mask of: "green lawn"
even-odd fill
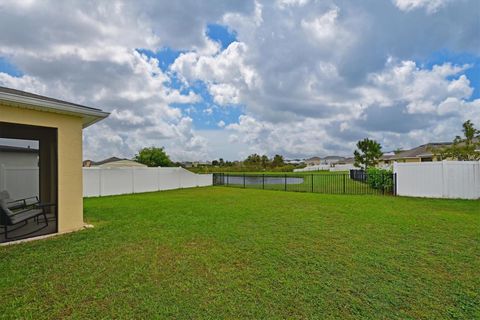
[[[210,187],[143,194],[85,199],[85,219],[96,228],[45,240],[0,248],[0,319],[56,319],[63,318],[86,319],[152,319],[243,318],[396,319],[480,319],[480,201],[435,200],[374,196],[353,196],[267,191],[218,187]]]

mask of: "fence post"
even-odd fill
[[[397,194],[397,173],[395,173],[397,172],[393,173],[393,195],[396,196]]]
[[[245,181],[246,177],[245,176],[245,172],[243,175],[243,188],[245,188],[245,183],[246,185]]]
[[[311,191],[313,194],[314,190],[314,174],[311,174]]]
[[[285,191],[287,191],[287,174],[285,174]]]
[[[102,196],[103,192],[103,180],[102,182],[103,178],[103,171],[104,169],[102,168],[97,169],[99,170],[99,196]]]
[[[262,177],[262,189],[265,189],[265,174],[263,174]]]
[[[385,195],[385,178],[383,170],[381,173],[382,181],[382,195]]]
[[[136,193],[135,192],[135,168],[133,167],[131,168],[132,186],[132,194]]]
[[[343,174],[343,194],[347,193],[346,192],[346,176],[347,175]]]
[[[226,182],[227,180],[227,182],[226,184],[228,188],[229,184],[229,175],[227,172],[226,176],[227,178]]]

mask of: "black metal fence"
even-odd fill
[[[331,194],[365,194],[396,195],[396,176],[392,173],[386,173],[381,176],[370,177],[367,173],[336,173],[314,174],[255,174],[213,173],[213,185],[218,186],[224,186],[251,189],[260,189],[285,191],[308,192]]]

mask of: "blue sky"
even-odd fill
[[[22,76],[22,72],[13,64],[5,57],[0,57],[0,71],[15,77],[19,77]]]
[[[201,130],[218,130],[223,129],[218,125],[221,120],[226,125],[237,121],[239,116],[244,113],[244,106],[232,104],[226,107],[215,104],[212,97],[207,88],[207,86],[203,81],[197,80],[187,86],[183,85],[176,75],[172,71],[168,86],[180,90],[185,94],[190,90],[201,96],[201,102],[193,104],[172,104],[172,106],[180,108],[193,119],[195,128]],[[212,23],[207,24],[205,33],[207,37],[221,45],[221,50],[225,50],[231,43],[237,40],[235,32],[224,25]],[[158,59],[160,68],[165,72],[170,72],[169,68],[183,51],[179,51],[166,47],[155,52],[143,49],[137,49],[137,51],[147,56]]]
[[[456,65],[471,65],[464,73],[470,81],[471,85],[474,90],[471,97],[466,100],[472,101],[472,100],[480,98],[480,57],[472,54],[466,53],[455,53],[445,49],[433,53],[427,59],[418,61],[420,64],[424,64],[427,68],[431,68],[435,65],[440,65],[446,62],[449,62]]]

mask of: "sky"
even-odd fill
[[[232,160],[242,159],[252,153],[272,155],[281,154],[288,158],[335,155],[351,156],[358,140],[368,137],[380,141],[384,151],[409,148],[429,142],[450,141],[461,132],[461,124],[469,118],[480,128],[480,0],[319,0],[157,1],[151,0],[115,1],[0,0],[0,85],[100,108],[111,113],[109,118],[84,130],[84,159],[98,160],[113,156],[131,158],[143,147],[156,146],[164,148],[174,161],[211,160],[221,158]]]

